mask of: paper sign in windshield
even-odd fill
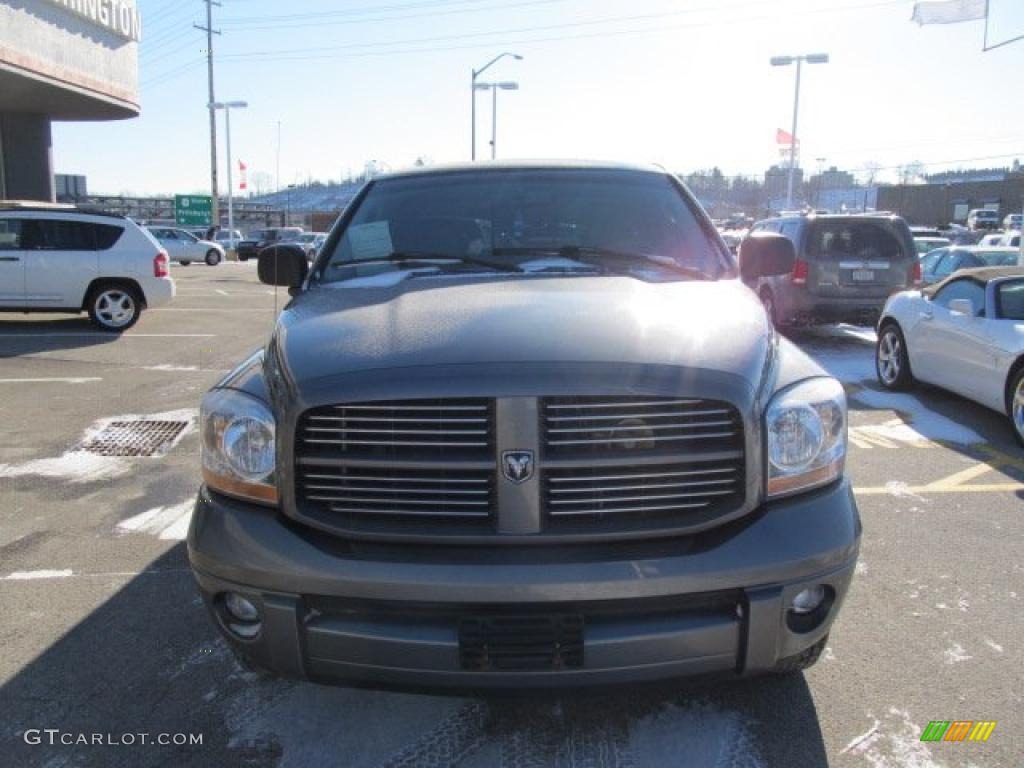
[[[388,221],[378,221],[352,226],[347,231],[354,260],[384,258],[390,255],[394,250],[391,238],[389,225]]]

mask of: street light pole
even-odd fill
[[[796,156],[798,121],[799,99],[800,89],[802,60],[799,56],[796,60],[796,76],[791,136],[790,155],[790,160],[788,172],[787,193],[787,207],[792,210],[794,203],[793,193],[796,162]]]
[[[786,66],[796,63],[796,76],[790,151],[790,158],[787,188],[787,208],[792,209],[794,204],[793,196],[796,162],[799,101],[802,63],[806,61],[808,64],[828,63],[829,55],[820,53],[794,56],[782,56],[772,57],[770,61],[772,66]]]
[[[233,220],[233,172],[232,163],[230,113],[232,108],[247,108],[247,102],[243,101],[232,101],[228,102],[214,102],[211,106],[211,110],[223,109],[225,113],[226,129],[227,171],[228,195],[228,226],[229,236],[234,231]]]
[[[471,160],[476,160],[476,103],[477,79],[481,74],[498,61],[505,57],[510,56],[517,60],[522,60],[523,56],[509,52],[504,52],[495,57],[480,68],[472,70],[471,85]]]
[[[498,88],[496,84],[492,88],[492,128],[491,151],[491,159],[496,160],[496,132],[497,110],[497,96]]]

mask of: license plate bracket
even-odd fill
[[[464,670],[481,671],[559,670],[583,667],[584,649],[583,636],[584,618],[577,614],[554,614],[556,615],[467,617],[459,621],[459,642],[460,664]]]

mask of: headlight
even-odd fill
[[[792,386],[775,395],[765,413],[768,461],[767,474],[767,496],[771,498],[787,495],[826,484],[841,476],[845,461],[847,437],[845,392],[836,379],[822,377],[808,380]]]
[[[272,504],[278,501],[275,472],[275,423],[273,415],[264,403],[239,391],[228,389],[215,389],[208,393],[202,403],[200,417],[202,436],[201,446],[203,479],[210,488],[232,496]]]

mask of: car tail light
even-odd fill
[[[167,252],[159,251],[153,260],[153,267],[154,277],[159,278],[165,278],[169,276],[169,264]]]
[[[923,278],[921,262],[915,261],[908,273],[909,284],[913,286],[917,286],[921,284]]]
[[[791,275],[791,283],[798,285],[802,285],[806,284],[809,273],[809,266],[807,262],[798,259],[794,263]]]

